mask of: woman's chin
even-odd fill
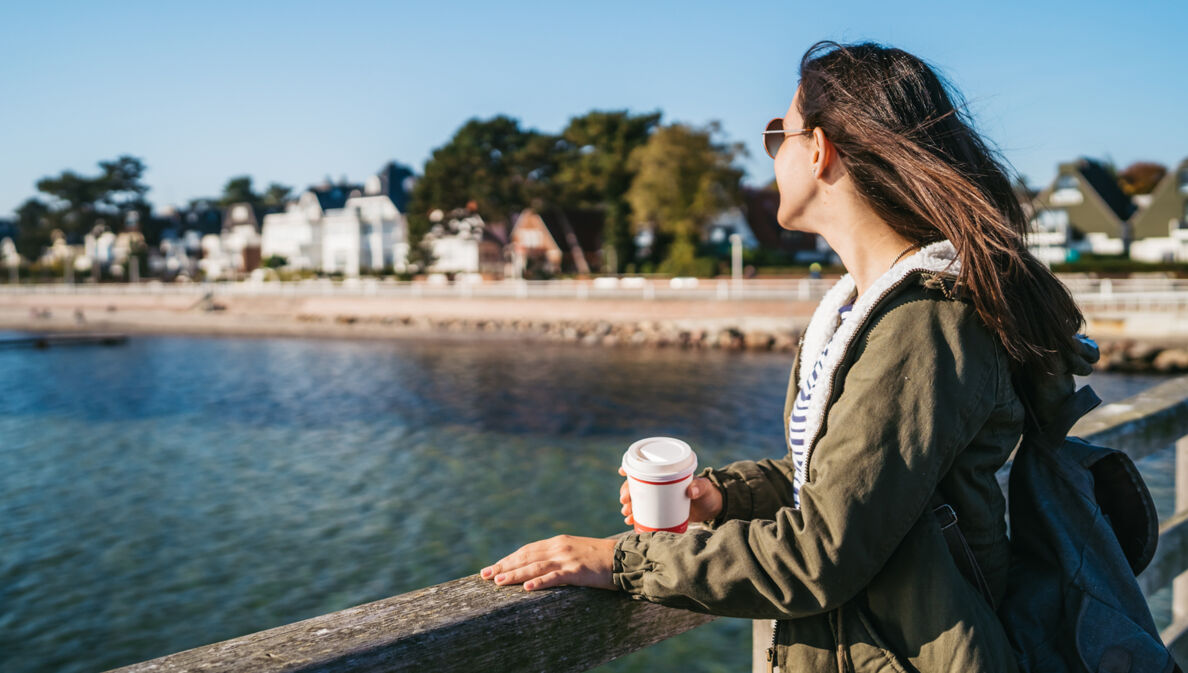
[[[807,230],[804,228],[802,218],[779,211],[777,214],[777,222],[781,228],[786,230],[806,232]]]

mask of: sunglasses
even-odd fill
[[[811,133],[813,129],[802,129],[793,131],[784,129],[784,122],[783,118],[776,117],[769,121],[763,133],[764,147],[769,156],[774,159],[779,149],[785,138],[802,134]]]

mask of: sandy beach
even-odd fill
[[[205,301],[201,292],[119,292],[110,287],[77,286],[69,292],[0,291],[0,329],[42,333],[65,332],[231,336],[388,339],[395,338],[548,340],[607,346],[648,346],[792,352],[816,305],[816,300],[764,299],[663,299],[435,297],[300,294],[286,295],[220,293]],[[1128,313],[1088,311],[1086,332],[1101,343],[1106,354],[1119,353],[1108,367],[1129,370],[1131,361],[1154,367],[1159,351],[1175,350],[1162,357],[1178,371],[1188,368],[1188,316],[1176,312],[1133,311]]]
[[[191,295],[106,294],[81,292],[73,294],[0,294],[0,329],[45,332],[122,332],[126,333],[357,338],[423,337],[433,335],[479,336],[499,338],[566,337],[577,341],[595,334],[604,343],[608,335],[651,335],[642,340],[679,339],[681,334],[699,334],[702,341],[712,340],[716,345],[720,335],[762,335],[766,346],[793,341],[809,318],[816,302],[782,301],[720,301],[424,298],[289,296],[235,296],[214,298],[217,310]]]

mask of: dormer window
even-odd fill
[[[1045,209],[1037,212],[1032,221],[1034,229],[1037,233],[1064,233],[1068,231],[1069,219],[1067,211],[1060,209]]]
[[[1067,174],[1062,174],[1057,179],[1051,194],[1049,200],[1052,205],[1075,205],[1083,202],[1083,196],[1080,189],[1079,183],[1075,176]]]

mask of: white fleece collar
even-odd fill
[[[811,452],[824,419],[826,402],[830,399],[833,378],[854,336],[868,320],[875,305],[884,293],[912,273],[920,271],[943,272],[956,275],[961,269],[954,246],[948,241],[941,241],[924,247],[912,255],[898,262],[876,280],[854,304],[845,321],[840,322],[839,309],[848,303],[855,291],[855,283],[850,274],[844,275],[824,296],[815,311],[805,332],[800,354],[798,389],[802,386],[826,347],[832,344],[823,362],[806,414],[805,428],[806,448]],[[796,475],[802,479],[807,475]],[[807,459],[804,468],[807,473]]]

